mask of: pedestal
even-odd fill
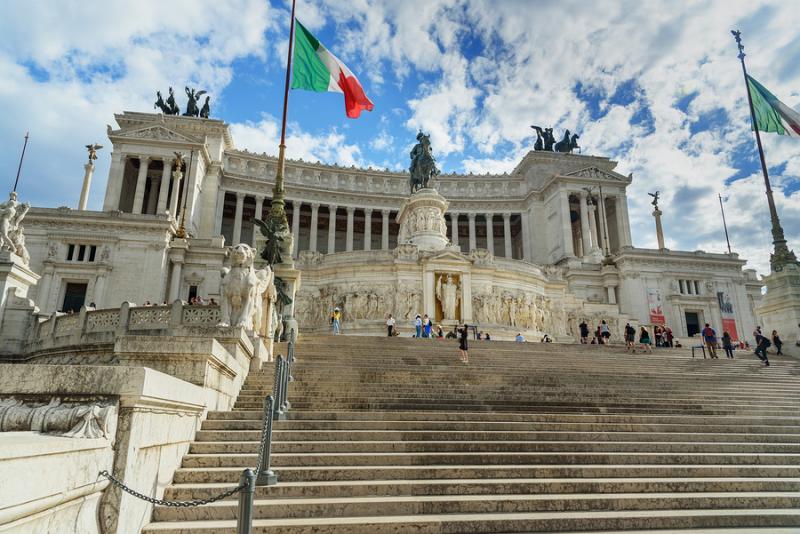
[[[398,238],[398,244],[413,244],[423,251],[436,251],[445,249],[449,242],[447,236],[446,225],[444,214],[448,206],[448,201],[432,188],[425,188],[417,191],[406,200],[399,211],[396,219],[400,226]]]
[[[292,340],[296,342],[299,335],[299,327],[294,317],[294,310],[296,297],[301,285],[301,272],[290,264],[283,263],[273,266],[275,275],[283,281],[285,285],[285,293],[292,299],[291,303],[284,307],[283,312],[283,319],[286,325],[284,334],[287,341]]]
[[[800,348],[796,345],[800,337],[800,266],[794,263],[785,266],[782,271],[772,273],[764,278],[767,289],[756,312],[762,331],[766,336],[770,337],[773,330],[777,331],[784,344],[782,350],[785,354],[800,357]]]
[[[23,262],[22,258],[8,251],[0,251],[0,356],[15,356],[20,355],[29,330],[31,318],[38,310],[28,295],[29,288],[38,282],[40,276],[32,271]]]

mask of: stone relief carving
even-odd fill
[[[196,142],[194,140],[163,127],[159,126],[156,126],[139,130],[119,133],[117,135],[124,137],[146,139],[187,142]]]
[[[409,293],[403,293],[401,298],[395,299],[396,290],[393,284],[352,283],[350,284],[333,284],[310,290],[302,289],[297,295],[295,307],[295,315],[300,325],[321,326],[327,324],[328,315],[333,308],[338,306],[341,310],[345,321],[371,320],[383,320],[388,313],[393,313],[397,306],[405,310],[396,314],[398,318],[403,318],[413,312],[407,310],[409,302],[418,304],[421,299],[421,292],[415,290]]]
[[[243,327],[249,330],[257,329],[260,325],[254,321],[261,318],[263,294],[274,280],[271,269],[264,269],[257,271],[252,267],[256,254],[256,250],[248,245],[242,243],[231,247],[228,253],[231,267],[222,268],[220,321],[218,326],[232,326]]]
[[[0,432],[23,431],[31,431],[45,433],[55,433],[74,438],[113,438],[115,430],[116,406],[108,402],[92,402],[88,403],[64,402],[59,397],[51,398],[48,403],[11,398],[0,399]]]
[[[394,250],[394,255],[396,259],[401,260],[416,261],[419,256],[419,250],[418,246],[413,244],[407,243],[400,243]]]
[[[489,266],[494,264],[494,255],[487,249],[475,249],[470,252],[470,257],[476,266]]]
[[[308,250],[304,250],[299,252],[298,257],[298,264],[305,265],[317,265],[322,263],[324,259],[324,255],[320,252]]]

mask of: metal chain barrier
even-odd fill
[[[155,505],[178,508],[201,506],[219,501],[240,492],[237,517],[237,534],[250,534],[252,525],[255,486],[268,486],[277,484],[278,477],[270,468],[273,419],[284,420],[290,405],[287,394],[289,382],[293,380],[291,376],[291,365],[294,360],[294,343],[290,340],[286,360],[280,354],[276,360],[273,394],[266,397],[263,410],[263,424],[259,447],[257,464],[255,471],[248,468],[242,472],[239,485],[209,498],[184,501],[172,501],[150,497],[134,490],[123,483],[106,470],[101,471],[99,475],[105,477],[115,486],[135,497]]]
[[[209,504],[226,498],[244,489],[246,485],[242,484],[215,496],[205,499],[198,499],[186,501],[171,501],[150,497],[136,491],[127,486],[112,475],[107,470],[103,470],[99,474],[107,478],[113,484],[122,490],[131,495],[152,504],[170,507],[194,507]]]

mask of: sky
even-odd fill
[[[634,175],[628,194],[634,246],[657,247],[649,192],[659,190],[667,248],[677,250],[727,251],[717,195],[724,197],[732,249],[762,274],[768,273],[771,239],[764,186],[749,117],[740,63],[730,29],[742,30],[748,71],[788,106],[800,109],[800,11],[796,0],[595,1],[349,0],[297,1],[297,18],[357,75],[376,108],[355,120],[345,118],[342,94],[291,91],[289,104],[287,156],[324,163],[404,170],[418,129],[428,132],[443,173],[509,173],[536,141],[531,123],[579,133],[582,152],[618,160],[618,172]],[[89,208],[100,210],[111,156],[105,126],[121,111],[152,111],[156,90],[178,89],[180,106],[185,106],[184,85],[209,91],[213,117],[229,122],[237,148],[277,154],[291,4],[283,0],[173,0],[167,9],[162,1],[19,1],[0,2],[0,177],[12,188],[25,132],[31,132],[19,188],[20,198],[37,206],[77,206],[88,143],[98,141],[107,147],[99,152]],[[761,134],[776,202],[789,244],[800,251],[800,139]]]

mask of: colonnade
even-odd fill
[[[175,216],[179,206],[179,194],[183,173],[173,169],[175,162],[175,156],[150,156],[115,152],[112,156],[111,169],[108,176],[112,177],[107,187],[104,210],[119,210],[136,214],[161,214],[168,211]],[[135,180],[132,185],[130,179],[126,180],[129,163],[138,159],[138,169]],[[161,174],[157,175],[150,172],[161,170]]]
[[[397,234],[396,209],[345,206],[289,199],[285,203],[296,252],[306,250],[328,253],[378,249],[389,250],[394,247]],[[515,241],[522,238],[512,233],[512,217],[520,215],[512,213],[475,213],[447,212],[451,243],[458,246],[463,238],[469,240],[466,253],[479,247],[477,217],[482,216],[486,231],[480,230],[482,245],[495,255],[496,241],[502,244],[502,255],[508,258],[522,259],[522,245],[515,247]],[[268,197],[231,191],[220,190],[217,199],[215,225],[216,233],[226,236],[226,242],[235,243],[252,240],[255,245],[256,231],[250,233],[249,218],[255,205],[255,216],[262,219],[266,216]],[[502,217],[502,228],[495,228],[495,217]],[[461,220],[465,215],[467,219],[467,233]],[[320,227],[325,216],[328,222]],[[517,220],[515,229],[522,224]],[[459,233],[466,234],[460,238]]]
[[[627,198],[623,195],[613,195],[603,196],[592,194],[585,190],[575,191],[565,189],[560,192],[560,207],[564,250],[566,255],[583,257],[598,253],[606,255],[622,247],[631,245],[631,240],[627,209]],[[576,203],[579,210],[577,228],[573,228],[572,209]],[[613,208],[613,220],[609,216],[609,203]],[[576,236],[580,242],[574,241]]]

